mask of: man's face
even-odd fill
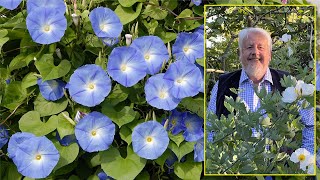
[[[268,46],[268,41],[266,37],[262,34],[258,32],[253,32],[255,33],[251,33],[246,37],[245,37],[242,43],[242,47],[240,50],[240,58],[242,66],[249,77],[251,80],[252,78],[261,80],[265,74],[270,62],[271,58],[271,52],[269,44]]]

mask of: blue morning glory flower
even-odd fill
[[[169,155],[165,161],[165,164],[170,168],[171,166],[172,168],[174,164],[177,160],[178,162],[178,159],[174,152],[170,149],[167,150],[170,152]]]
[[[65,84],[63,81],[56,79],[57,80],[52,80],[42,81],[42,80],[40,77],[37,81],[37,83],[39,87],[41,95],[47,100],[50,101],[54,101],[59,99],[63,97],[64,95],[63,88],[64,90]]]
[[[170,92],[174,97],[182,99],[183,98],[187,97],[194,96],[199,93],[200,86],[200,82],[202,81],[201,73],[199,69],[194,64],[184,61],[180,60],[170,64],[170,65],[164,76],[164,79],[170,80],[172,85]]]
[[[7,9],[12,10],[18,7],[22,0],[1,0],[0,2],[0,6],[2,6]]]
[[[319,91],[320,91],[320,63],[318,60],[316,63],[316,90]]]
[[[204,67],[200,65],[197,63],[194,64],[199,68],[199,69],[201,73],[201,81],[199,82],[200,84],[199,92],[205,93],[204,92]]]
[[[7,79],[5,80],[6,84],[10,84],[11,80],[12,79]]]
[[[58,162],[60,156],[58,151],[50,140],[44,136],[40,137],[35,137],[29,138],[20,143],[16,149],[16,154],[13,160],[18,169],[18,172],[25,176],[32,178],[44,178],[48,176],[52,171]]]
[[[174,97],[169,93],[170,85],[169,87],[170,81],[163,79],[164,73],[163,73],[152,76],[148,79],[146,83],[144,88],[147,102],[152,106],[158,108],[158,109],[171,110],[177,107],[177,106],[181,100]]]
[[[107,150],[111,144],[114,138],[115,132],[115,126],[114,124],[108,117],[101,113],[97,112],[94,111],[83,117],[80,121],[75,127],[75,135],[82,149],[87,152],[91,152]]]
[[[161,70],[163,63],[168,61],[169,57],[168,51],[162,40],[159,37],[155,36],[144,36],[136,39],[132,42],[131,47],[133,47],[140,51],[143,55],[148,67],[148,69],[147,73],[153,75],[157,73]]]
[[[68,146],[73,143],[76,142],[77,142],[77,140],[74,134],[67,135],[65,136],[61,139],[59,134],[60,133],[56,132],[56,139],[59,141],[60,145],[64,146]]]
[[[66,6],[63,0],[27,0],[27,12],[30,13],[33,11],[37,10],[35,9],[49,8],[54,10],[61,14],[64,14],[66,10]]]
[[[184,131],[183,135],[186,141],[196,141],[200,139],[201,138],[203,138],[204,134],[202,126],[203,126],[203,119],[196,114],[192,114],[189,112],[187,112],[187,114],[184,120],[186,128],[185,133]]]
[[[198,140],[194,146],[194,161],[196,162],[200,162],[204,161],[204,138],[202,138]]]
[[[147,66],[141,53],[134,48],[130,47],[118,47],[113,49],[109,57],[107,68],[108,74],[116,81],[122,85],[126,87],[130,87],[134,85],[146,76]]]
[[[193,3],[197,6],[199,6],[202,2],[202,0],[192,0]]]
[[[204,25],[202,25],[200,26],[194,30],[194,33],[200,33],[203,37],[204,35]]]
[[[111,90],[111,81],[109,77],[105,71],[99,66],[94,64],[89,64],[91,65],[86,65],[82,66],[75,70],[73,74],[71,75],[70,80],[66,87],[69,91],[70,95],[74,101],[85,106],[92,107],[97,105],[101,103],[110,92]]]
[[[99,7],[92,10],[89,15],[90,20],[95,34],[99,37],[103,37],[116,38],[120,35],[123,28],[123,26],[119,18],[111,9],[102,7]]]
[[[64,15],[60,13],[58,13],[55,9],[45,8],[37,8],[28,14],[26,21],[27,28],[33,40],[34,41],[40,44],[49,44],[60,41],[64,34],[67,27],[67,21]]]
[[[176,59],[177,60],[190,61],[188,62],[194,63],[196,59],[201,58],[204,56],[204,38],[202,34],[198,33],[189,33],[181,32],[183,33],[179,33],[175,42],[172,47],[172,52]]]
[[[105,45],[108,46],[112,46],[118,43],[119,42],[119,38],[112,38],[106,37],[104,38],[100,38]]]
[[[8,145],[8,157],[12,159],[13,157],[14,159],[16,155],[16,151],[19,145],[20,144],[24,142],[24,141],[29,139],[35,137],[35,135],[31,133],[25,132],[18,132],[14,134],[10,137],[10,139]]]
[[[0,125],[0,149],[8,142],[9,136],[8,130],[4,127],[5,126]]]
[[[132,138],[132,143],[134,152],[140,156],[146,159],[156,159],[163,154],[166,149],[167,149],[169,142],[169,138],[167,133],[162,125],[156,121],[148,121],[138,125],[133,129]]]
[[[184,119],[186,115],[186,113],[184,112],[180,112],[175,109],[171,111],[171,114],[168,119],[169,121],[167,130],[171,130],[171,131],[173,135],[176,135],[182,131],[184,131],[186,128],[184,123]]]
[[[99,177],[99,180],[109,180],[113,179],[113,178],[109,176],[102,170],[96,175]]]

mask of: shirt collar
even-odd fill
[[[273,83],[272,76],[269,68],[267,68],[267,71],[261,82],[262,83],[265,81],[269,81],[272,85]],[[242,69],[239,83],[240,84],[244,83],[245,81],[249,81],[249,78],[245,72],[244,69]]]

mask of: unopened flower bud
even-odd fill
[[[169,54],[169,58],[171,58],[171,54],[172,56],[171,51],[171,47],[169,41],[167,44],[167,49]]]
[[[132,40],[132,35],[130,34],[125,34],[126,41],[126,45],[129,46],[131,44]]]
[[[78,26],[79,24],[79,22],[80,16],[74,13],[72,14],[71,15],[72,19],[74,24],[76,25],[74,26]]]
[[[55,51],[57,56],[61,59],[62,59],[62,55],[60,49],[58,47]]]
[[[167,129],[168,127],[169,119],[167,119],[164,124],[164,129]]]

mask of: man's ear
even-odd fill
[[[237,55],[240,56],[240,51],[238,47],[237,50]]]

